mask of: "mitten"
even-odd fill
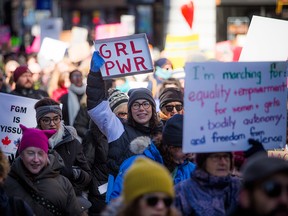
[[[249,149],[244,152],[245,159],[246,158],[247,158],[255,154],[260,152],[264,153],[268,154],[267,153],[262,144],[262,143],[259,142],[259,141],[252,139],[248,139],[248,143],[252,146]]]
[[[78,168],[74,167],[73,167],[72,171],[73,169],[73,176],[76,181],[79,177],[80,177],[81,173],[82,172],[80,168],[76,167]]]
[[[99,72],[101,67],[105,62],[103,58],[101,57],[99,52],[98,51],[94,51],[91,61],[90,66],[90,70],[93,72]]]

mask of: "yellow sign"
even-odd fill
[[[188,55],[189,56],[195,51],[199,49],[199,36],[198,34],[195,34],[191,35],[183,36],[167,35],[166,40],[164,52],[165,52],[165,57],[166,57],[171,60],[173,65],[174,69],[179,68],[183,68],[187,59]]]

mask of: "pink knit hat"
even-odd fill
[[[14,82],[18,82],[17,81],[21,75],[27,72],[29,73],[33,73],[29,70],[28,66],[24,65],[17,67],[15,70],[13,74],[13,78]]]
[[[35,147],[40,148],[47,153],[48,151],[48,140],[52,135],[56,133],[56,130],[43,130],[32,128],[28,128],[21,124],[20,123],[20,128],[21,128],[23,133],[18,150],[19,154],[25,149],[28,147]]]

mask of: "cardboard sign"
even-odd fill
[[[0,147],[5,154],[9,157],[13,158],[18,146],[20,139],[22,136],[22,132],[18,124],[22,124],[28,127],[36,127],[37,124],[36,119],[36,113],[34,107],[35,104],[38,100],[13,95],[9,94],[0,93],[0,99],[1,103],[0,110],[1,115],[0,122]]]
[[[100,69],[104,80],[111,78],[150,72],[154,70],[147,39],[145,34],[136,34],[130,36],[99,40],[95,40],[95,50],[99,52],[102,57],[105,61],[104,65]]]
[[[288,45],[287,41],[288,35],[288,21],[276,19],[257,16],[253,16],[252,20],[250,24],[243,48],[240,57],[239,61],[284,61],[288,60]]]
[[[250,138],[260,141],[263,145],[265,149],[277,149],[282,148],[286,143],[286,99],[287,95],[286,84],[286,74],[287,62],[212,62],[200,63],[192,62],[186,64],[185,69],[186,74],[185,81],[184,106],[185,111],[184,124],[184,133],[183,152],[211,152],[234,151],[242,151],[248,149],[249,145],[247,141]]]
[[[285,159],[283,160],[288,160],[288,151],[276,151],[270,150],[272,151],[268,151],[268,156],[271,157],[275,157]]]

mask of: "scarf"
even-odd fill
[[[80,103],[78,97],[84,94],[86,90],[86,85],[81,86],[83,87],[78,87],[73,84],[71,84],[69,88],[68,95],[68,105],[69,125],[73,126],[73,124],[80,108]]]
[[[49,138],[49,146],[51,149],[55,149],[54,148],[60,141],[62,141],[65,134],[64,122],[62,120],[61,123],[59,124],[61,124],[59,129],[58,129],[56,133]]]

